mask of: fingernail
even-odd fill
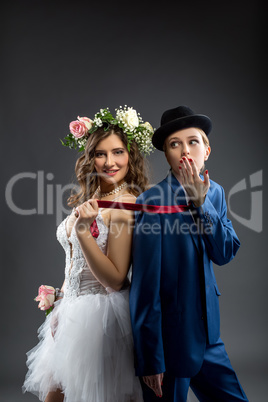
[[[193,161],[190,157],[189,160],[191,163]]]
[[[183,163],[183,160],[181,158],[180,163]]]
[[[208,170],[206,170],[205,173],[208,174]]]
[[[179,167],[180,171],[182,168],[180,165]]]

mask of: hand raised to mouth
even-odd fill
[[[206,170],[204,173],[204,181],[200,178],[198,170],[196,164],[193,159],[184,157],[180,158],[179,173],[179,180],[182,185],[193,203],[197,207],[201,206],[204,202],[207,193],[210,186],[208,171]]]

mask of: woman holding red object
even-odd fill
[[[112,116],[108,109],[101,109],[93,121],[84,117],[70,124],[71,133],[63,144],[72,148],[80,147],[84,152],[77,162],[75,170],[80,187],[80,193],[69,196],[69,205],[74,207],[72,213],[61,222],[57,229],[57,238],[66,252],[65,280],[61,290],[61,300],[56,301],[53,310],[39,330],[40,343],[28,353],[27,364],[29,368],[22,390],[36,394],[40,400],[48,402],[60,401],[73,402],[139,402],[143,400],[140,384],[134,372],[133,347],[128,301],[129,293],[129,282],[128,275],[130,267],[133,220],[133,212],[120,209],[98,208],[97,199],[134,203],[137,195],[145,190],[148,182],[142,153],[147,154],[152,150],[151,139],[153,130],[149,123],[143,123],[134,109],[125,107],[117,110],[116,117]]]

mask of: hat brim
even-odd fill
[[[204,131],[207,136],[212,128],[212,124],[210,119],[204,115],[199,114],[197,115],[186,116],[179,118],[175,119],[159,127],[154,133],[152,138],[152,142],[155,148],[161,151],[163,151],[164,142],[169,135],[177,131],[192,127],[200,128]]]

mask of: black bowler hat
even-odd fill
[[[181,106],[165,111],[162,116],[161,121],[161,125],[154,133],[152,139],[153,144],[158,150],[163,151],[163,147],[165,140],[168,136],[174,132],[191,127],[196,127],[202,129],[207,136],[211,130],[212,126],[211,120],[207,116],[200,114],[195,114],[189,107],[185,106]]]

